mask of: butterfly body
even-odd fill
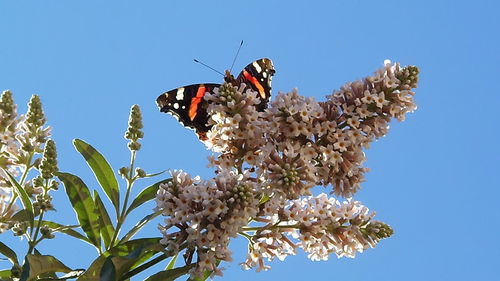
[[[195,130],[201,141],[206,140],[206,133],[212,127],[206,124],[210,117],[207,112],[208,102],[204,99],[205,93],[213,93],[214,88],[219,88],[222,84],[208,83],[189,85],[168,91],[159,96],[156,101],[160,111],[173,115],[184,126]],[[263,111],[267,106],[271,92],[271,85],[272,77],[275,72],[271,59],[264,58],[254,61],[245,67],[235,79],[227,70],[224,81],[238,87],[244,82],[246,89],[251,89],[257,92],[261,102],[257,107],[258,111]]]

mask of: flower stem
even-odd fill
[[[26,167],[21,178],[20,182],[19,182],[21,186],[24,184],[24,180],[25,181],[29,171],[32,167],[31,162],[34,155],[32,152],[30,152],[27,163],[25,163],[25,167]]]
[[[44,210],[42,210],[39,217],[35,232],[34,236],[32,237],[30,242],[29,243],[30,247],[29,248],[28,253],[32,253],[33,250],[36,245],[39,241],[37,243],[37,238],[42,222],[44,214]]]
[[[132,150],[131,154],[130,169],[129,174],[127,179],[127,188],[125,198],[123,204],[121,213],[118,215],[117,213],[117,222],[116,229],[110,244],[109,245],[110,248],[113,247],[116,241],[121,228],[125,219],[127,215],[126,211],[130,194],[135,178],[133,178],[133,169],[135,161],[136,155],[136,151]]]

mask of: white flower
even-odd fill
[[[382,108],[383,106],[388,104],[390,102],[385,99],[385,95],[384,92],[380,92],[382,93],[379,93],[377,97],[376,96],[375,101],[377,105],[377,107]]]

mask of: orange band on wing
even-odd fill
[[[263,87],[258,80],[245,70],[243,70],[243,74],[245,78],[249,81],[257,88],[260,95],[263,99],[266,99],[266,95],[265,91]]]
[[[196,96],[191,99],[191,103],[189,109],[189,117],[191,121],[193,121],[197,114],[197,111],[200,101],[201,103],[206,92],[206,88],[204,85],[200,85],[197,91]]]

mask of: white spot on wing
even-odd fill
[[[259,74],[262,70],[262,69],[258,63],[256,62],[258,61],[256,61],[252,63],[253,66],[257,71]]]
[[[175,108],[173,109],[178,109],[179,108],[179,104],[178,103],[174,103],[173,107]]]
[[[176,99],[179,100],[183,100],[184,98],[184,88],[179,88],[177,91],[176,95]]]
[[[263,72],[262,75],[264,78],[267,78],[267,72]]]

